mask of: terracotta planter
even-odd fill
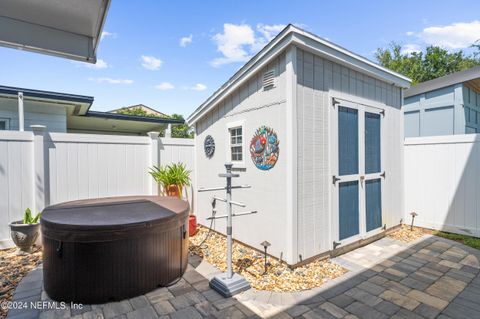
[[[189,236],[191,237],[195,235],[197,231],[197,220],[195,215],[189,215]]]
[[[16,246],[23,251],[29,251],[34,244],[38,237],[40,232],[40,223],[32,224],[23,224],[23,221],[16,221],[9,224],[10,228],[11,237]]]
[[[176,197],[180,198],[180,190],[178,186],[176,185],[169,185],[167,189],[167,196]]]

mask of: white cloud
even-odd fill
[[[191,87],[184,87],[183,89],[187,90],[202,91],[206,90],[207,88],[207,86],[206,85],[201,83],[197,83],[197,84]]]
[[[163,61],[159,59],[152,56],[141,55],[142,66],[145,68],[149,70],[159,70],[163,62]]]
[[[401,54],[405,54],[409,55],[415,52],[421,52],[421,48],[420,45],[416,44],[413,44],[409,43],[411,44],[406,44],[402,46]]]
[[[117,37],[117,34],[115,33],[110,32],[106,31],[103,31],[101,35],[101,40],[102,40],[108,37],[115,38]]]
[[[179,44],[181,47],[185,47],[190,44],[191,44],[193,40],[193,36],[191,33],[189,36],[183,37],[180,39]]]
[[[96,64],[87,63],[83,63],[87,68],[94,69],[103,69],[108,68],[108,63],[101,59],[97,59],[97,60]]]
[[[91,78],[93,77],[89,78],[88,79],[88,80],[93,81],[99,83],[119,84],[131,84],[135,81],[128,79],[117,79],[106,77]]]
[[[257,52],[281,30],[284,28],[284,25],[272,25],[258,24],[255,30],[248,24],[238,24],[225,23],[223,26],[223,32],[215,34],[212,39],[217,47],[217,50],[223,55],[211,61],[212,66],[217,67],[226,64],[237,62],[245,62],[252,57],[251,56]]]
[[[443,47],[449,49],[458,49],[467,48],[480,39],[480,20],[476,20],[471,22],[459,22],[444,26],[433,26],[424,28],[421,32],[410,34],[415,36],[428,45],[434,45]]]
[[[262,34],[264,38],[268,41],[272,40],[280,31],[284,29],[286,25],[282,24],[271,25],[257,24],[257,30]]]
[[[163,82],[155,86],[155,89],[164,91],[167,90],[171,90],[175,88],[174,85],[168,82]]]

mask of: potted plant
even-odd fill
[[[190,175],[191,171],[187,170],[185,164],[181,163],[174,163],[169,165],[163,166],[154,166],[150,169],[149,173],[161,187],[163,195],[168,196],[183,198],[183,191],[186,186],[190,186],[191,182]],[[189,231],[190,237],[194,235],[197,227],[196,216],[192,214],[189,217]]]
[[[10,228],[11,237],[13,241],[18,248],[23,251],[30,251],[31,247],[35,244],[39,234],[39,227],[40,225],[39,220],[41,212],[34,216],[33,217],[31,211],[28,207],[25,211],[23,219],[19,221],[15,221],[9,224]]]

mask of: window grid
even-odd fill
[[[234,128],[230,128],[230,140],[231,156],[231,160],[234,161],[242,161],[243,159],[243,154],[242,133],[242,127],[238,127]]]

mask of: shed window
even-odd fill
[[[230,140],[231,156],[231,160],[234,161],[242,161],[243,159],[243,150],[242,131],[242,127],[234,127],[236,128],[231,128],[229,129],[230,133]]]

